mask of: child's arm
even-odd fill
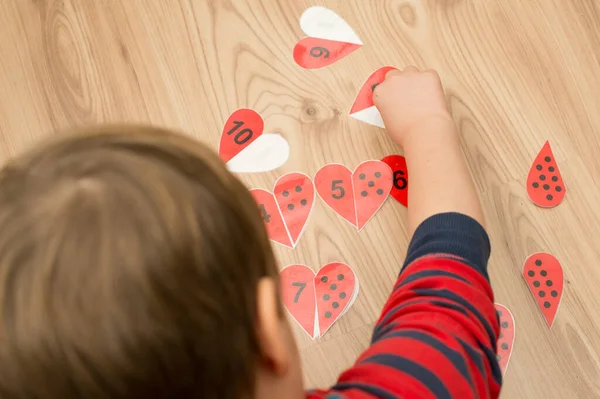
[[[502,378],[496,358],[496,342],[499,328],[487,272],[487,263],[490,251],[489,241],[483,226],[483,216],[476,192],[461,152],[458,136],[448,110],[439,78],[435,72],[420,72],[413,67],[401,72],[392,72],[375,91],[375,102],[381,113],[389,133],[404,148],[410,176],[409,201],[409,229],[413,234],[405,263],[374,331],[371,345],[360,357],[352,368],[343,373],[331,391],[314,391],[309,397],[412,399],[445,399],[498,398]]]

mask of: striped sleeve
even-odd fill
[[[353,367],[343,373],[335,386],[328,390],[317,390],[306,393],[308,398],[345,399],[399,399],[443,399],[498,398],[502,377],[496,357],[496,343],[499,327],[487,270],[490,247],[488,236],[482,226],[472,218],[458,213],[445,213],[433,216],[422,223],[417,229],[409,246],[408,254],[397,281],[373,332],[371,345],[359,358]]]

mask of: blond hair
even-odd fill
[[[87,130],[46,143],[10,161],[0,173],[0,397],[4,399],[21,398],[176,398],[235,399],[252,391],[258,346],[255,330],[256,284],[262,276],[276,276],[277,268],[257,206],[248,190],[230,173],[212,150],[189,138],[163,129],[139,126],[113,126]]]

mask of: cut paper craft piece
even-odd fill
[[[383,158],[381,161],[387,164],[393,172],[393,185],[390,194],[391,196],[406,207],[408,206],[408,171],[405,157],[398,155],[391,155]]]
[[[288,160],[290,151],[288,142],[282,136],[275,134],[263,134],[264,122],[261,116],[255,110],[243,108],[236,111],[229,117],[224,126],[219,146],[219,155],[226,164],[229,170],[233,172],[268,172],[281,166]]]
[[[513,348],[515,336],[515,324],[513,315],[504,305],[498,304],[494,304],[500,321],[500,334],[497,343],[497,357],[501,370],[504,375],[509,363]]]
[[[527,192],[530,199],[533,203],[541,207],[547,208],[554,207],[562,202],[566,193],[566,188],[551,148],[547,140],[538,154],[529,172],[527,180]]]
[[[381,207],[390,193],[393,183],[392,172],[388,165],[380,161],[374,160],[362,162],[352,173],[346,166],[339,164],[328,164],[321,168],[314,177],[316,191],[326,204],[360,231]]]
[[[288,173],[278,179],[272,193],[262,189],[255,189],[251,190],[258,205],[270,239],[276,242],[291,248],[295,247],[304,231],[313,208],[315,196],[315,189],[312,180],[307,176],[301,173]]]
[[[385,80],[385,76],[389,71],[398,69],[390,66],[386,66],[377,70],[370,75],[361,88],[350,111],[349,116],[350,116],[363,122],[383,128],[385,128],[385,126],[381,115],[374,104],[373,96],[373,92],[377,86]]]
[[[359,46],[363,44],[352,28],[343,18],[333,11],[324,7],[318,6],[308,8],[304,11],[300,19],[300,26],[303,32],[309,37],[347,43],[355,44]]]
[[[290,314],[306,333],[313,338],[322,337],[335,322],[349,310],[357,296],[359,289],[358,280],[353,270],[346,264],[335,262],[323,266],[316,274],[308,267],[304,265],[291,265],[284,268],[280,273],[280,281],[283,303]]]
[[[522,274],[528,286],[548,324],[551,328],[555,319],[563,293],[564,276],[562,267],[557,259],[553,256],[547,253],[535,253],[527,258],[524,265]]]
[[[300,40],[295,46],[293,52],[294,61],[300,66],[305,69],[319,69],[330,65],[340,60],[357,49],[361,47],[361,45],[350,43],[329,40],[310,37],[307,37]]]

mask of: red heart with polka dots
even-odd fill
[[[497,357],[502,373],[504,374],[509,363],[514,343],[515,335],[515,324],[513,314],[503,305],[499,304],[495,304],[496,311],[497,311],[500,323],[500,334],[497,343]]]
[[[304,265],[290,265],[280,271],[280,282],[282,298],[284,305],[293,318],[311,338],[322,337],[327,331],[352,305],[358,293],[359,287],[358,280],[353,270],[344,263],[334,262],[324,266],[315,274],[312,269]]]
[[[392,187],[393,179],[392,172],[388,165],[378,160],[362,162],[352,173],[346,166],[339,164],[328,164],[321,168],[314,177],[316,191],[326,204],[346,220],[361,230],[380,208],[387,198]]]
[[[306,226],[314,204],[315,193],[314,184],[309,177],[301,173],[288,173],[278,179],[272,193],[262,189],[256,189],[250,190],[258,205],[270,239],[293,249],[297,244]]]
[[[564,280],[563,269],[559,261],[553,255],[546,253],[536,253],[529,256],[526,260],[524,265],[522,274],[529,288],[545,318],[549,326],[551,327],[555,319],[562,296],[563,292]]]

